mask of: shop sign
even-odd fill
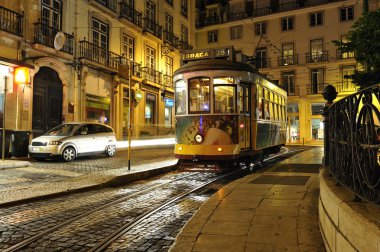
[[[143,94],[141,90],[139,89],[138,88],[135,92],[135,99],[138,103],[139,102],[142,100],[143,96]]]
[[[148,93],[146,93],[146,100],[153,101],[155,102],[156,100],[156,95]]]
[[[89,94],[86,94],[86,106],[89,107],[95,108],[108,110],[110,105],[110,98],[106,97],[102,97]]]
[[[174,100],[169,98],[165,98],[165,106],[168,107],[173,107],[174,105]]]

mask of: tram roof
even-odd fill
[[[242,71],[258,73],[254,68],[247,64],[246,64],[239,62],[233,62],[228,60],[222,59],[206,59],[204,60],[200,60],[189,62],[184,65],[177,70],[176,70],[174,74],[177,74],[189,72],[207,70],[223,70]]]

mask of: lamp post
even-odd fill
[[[6,74],[4,77],[4,90],[3,107],[3,123],[2,128],[3,126],[2,133],[2,161],[4,161],[5,157],[5,132],[5,119],[6,103],[7,85],[8,77]]]
[[[128,69],[128,88],[129,102],[128,107],[129,105],[128,123],[128,170],[130,170],[130,164],[131,148],[131,144],[132,126],[132,122],[131,124],[132,116],[132,109],[131,104],[132,106],[131,98],[132,100],[131,89],[131,83],[132,73],[131,62],[129,62]]]

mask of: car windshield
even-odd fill
[[[49,131],[44,135],[57,136],[68,136],[72,134],[79,124],[64,124],[57,126]]]

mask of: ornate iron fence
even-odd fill
[[[328,111],[328,130],[327,139],[328,149],[326,149],[326,155],[328,155],[328,160],[327,164],[331,173],[340,184],[350,189],[360,198],[376,204],[380,204],[380,104],[380,83],[349,96],[340,100],[331,106]]]

